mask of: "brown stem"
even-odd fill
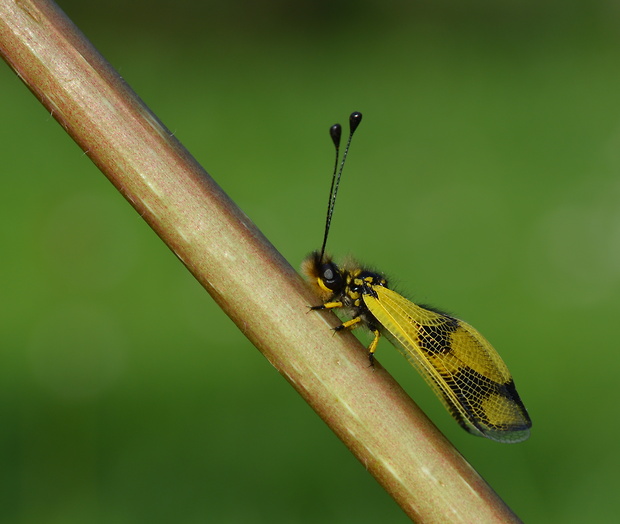
[[[3,57],[48,110],[187,267],[248,338],[305,399],[412,518],[420,522],[518,522],[517,518],[449,443],[386,372],[379,366],[370,371],[365,350],[351,335],[333,336],[329,329],[338,323],[330,313],[308,313],[308,305],[316,303],[316,298],[292,268],[144,104],[53,2],[41,0],[3,0],[0,4],[0,51]],[[263,171],[254,175],[264,179]]]

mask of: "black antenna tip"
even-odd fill
[[[350,134],[352,135],[355,131],[361,122],[362,118],[362,113],[358,112],[354,112],[350,115],[349,119],[350,127]]]
[[[334,144],[336,148],[339,148],[340,143],[341,139],[341,133],[342,129],[340,124],[334,124],[334,125],[330,127],[330,135]]]

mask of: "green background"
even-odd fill
[[[62,1],[62,7],[127,81],[294,266],[320,244],[333,155],[327,128],[356,109],[365,113],[343,179],[329,247],[338,258],[349,254],[385,272],[410,298],[448,310],[473,324],[491,340],[511,369],[534,424],[530,440],[512,447],[469,436],[454,423],[424,383],[389,344],[382,341],[377,356],[515,512],[528,522],[605,522],[617,516],[618,424],[618,322],[620,282],[620,13],[617,2],[368,1],[92,2]],[[0,66],[2,168],[0,219],[0,344],[0,521],[9,523],[260,522],[407,522],[405,515],[287,383],[249,343],[171,253],[5,65]]]

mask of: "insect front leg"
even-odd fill
[[[339,332],[346,329],[350,330],[365,324],[369,327],[375,337],[368,347],[368,357],[370,362],[370,366],[374,367],[374,356],[380,337],[380,331],[375,326],[368,324],[367,320],[360,315],[353,318],[332,329],[336,332]],[[345,307],[342,301],[333,301],[317,306],[312,306],[308,309],[312,311],[335,309]]]
[[[364,320],[359,316],[357,316],[350,320],[349,320],[332,329],[335,331],[340,331],[346,329],[352,329],[357,326],[361,322]],[[343,302],[337,301],[329,302],[319,306],[314,306],[310,307],[310,310],[316,310],[335,309],[344,307]]]
[[[343,302],[339,301],[331,301],[333,302],[328,302],[322,305],[316,306],[311,306],[309,311],[315,311],[336,309],[344,307]],[[345,329],[349,329],[355,327],[355,323],[356,324],[362,320],[358,317],[357,317],[338,326],[332,329],[335,331],[339,331]]]

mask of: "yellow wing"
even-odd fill
[[[499,355],[485,338],[476,330],[466,323],[443,314],[420,307],[390,289],[380,286],[372,286],[376,295],[363,295],[364,302],[370,311],[386,330],[388,338],[409,360],[424,377],[456,420],[469,432],[501,442],[519,442],[529,438],[530,418],[516,390],[510,373]]]

